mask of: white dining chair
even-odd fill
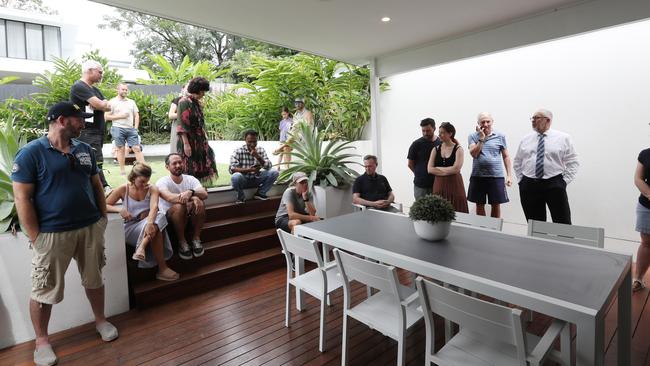
[[[337,266],[335,262],[324,263],[322,258],[316,241],[304,239],[278,229],[277,232],[287,264],[286,300],[285,313],[285,326],[290,327],[290,286],[293,285],[297,292],[303,291],[314,297],[320,301],[321,308],[320,313],[320,332],[319,351],[324,352],[326,339],[325,335],[326,331],[326,305],[329,305],[329,294],[342,286]],[[316,263],[317,268],[302,274],[297,273],[294,261],[299,258]]]
[[[560,241],[600,248],[604,248],[604,228],[591,227],[556,223],[534,220],[528,220],[528,230],[527,235],[529,236],[555,240]]]
[[[334,255],[342,278],[344,294],[342,349],[342,365],[347,365],[349,353],[348,344],[348,317],[353,318],[397,341],[398,347],[397,364],[401,366],[406,364],[406,339],[409,332],[422,318],[422,314],[418,308],[417,293],[414,289],[400,285],[395,267],[369,261],[341,251],[334,248]],[[379,291],[355,306],[351,307],[351,291],[350,284],[353,280],[372,287]]]
[[[355,211],[364,211],[368,209],[369,209],[369,207],[359,204],[352,203],[353,209]],[[403,213],[403,203],[394,202],[389,205],[397,210],[398,210],[399,213]],[[386,212],[388,211],[376,210],[378,212]]]
[[[498,231],[502,231],[503,223],[503,218],[496,218],[460,212],[456,212],[456,217],[454,222],[471,226],[484,228]]]
[[[416,283],[422,310],[424,314],[426,333],[425,355],[426,359],[425,366],[434,363],[439,366],[454,365],[464,365],[535,366],[543,364],[547,358],[568,366],[571,361],[571,347],[570,328],[568,324],[559,320],[554,320],[544,335],[540,338],[525,331],[521,317],[523,311],[484,301],[446,288],[418,276]],[[433,317],[434,313],[459,325],[460,331],[445,343],[441,349],[434,353],[435,331]],[[554,350],[553,345],[558,336],[560,340],[560,351]]]

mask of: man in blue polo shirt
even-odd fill
[[[36,337],[35,343],[34,362],[38,365],[53,365],[58,361],[49,342],[47,331],[52,305],[63,301],[64,276],[72,257],[76,261],[84,287],[95,317],[96,328],[104,341],[111,341],[118,337],[117,329],[107,321],[104,315],[104,290],[101,270],[105,264],[104,249],[104,233],[107,223],[104,194],[94,153],[89,145],[76,139],[84,127],[84,119],[93,115],[81,111],[80,107],[70,102],[59,102],[48,111],[49,129],[47,135],[30,142],[18,151],[12,171],[14,197],[22,231],[29,239],[33,253],[31,277],[32,285],[30,304],[30,313]]]
[[[507,148],[505,136],[493,130],[493,118],[488,112],[478,114],[476,132],[469,135],[468,140],[470,156],[474,157],[468,192],[468,201],[476,203],[476,214],[486,216],[485,207],[486,202],[490,204],[492,217],[500,218],[500,205],[509,201],[505,187],[510,187],[512,183],[512,165]],[[505,165],[506,174],[504,179],[503,165]]]

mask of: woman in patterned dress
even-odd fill
[[[205,78],[197,77],[189,81],[187,88],[187,96],[180,99],[178,103],[177,116],[177,133],[179,137],[177,144],[177,152],[183,156],[185,167],[185,174],[191,175],[203,182],[210,182],[219,175],[218,174],[213,150],[209,147],[207,135],[205,131],[205,122],[201,104],[199,102],[210,88],[209,83]]]

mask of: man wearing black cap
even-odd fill
[[[18,151],[12,170],[13,192],[22,231],[28,238],[33,252],[31,276],[32,280],[32,289],[30,301],[30,313],[36,337],[35,342],[34,362],[38,365],[53,365],[58,361],[49,342],[47,331],[52,305],[63,301],[65,271],[73,257],[76,261],[84,287],[95,317],[96,328],[104,341],[111,341],[118,337],[117,329],[106,321],[104,314],[104,290],[101,270],[105,264],[104,249],[104,233],[107,223],[105,198],[93,149],[87,144],[76,139],[84,127],[84,119],[93,115],[83,112],[79,106],[70,102],[59,102],[48,111],[49,129],[47,135],[30,142]]]

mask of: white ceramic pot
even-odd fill
[[[431,241],[436,241],[441,240],[447,237],[449,233],[450,229],[451,222],[443,222],[431,223],[427,221],[421,220],[413,221],[415,231],[417,235],[423,239]]]

